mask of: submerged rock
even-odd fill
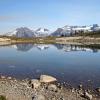
[[[57,81],[57,79],[51,76],[45,75],[41,75],[40,78],[40,82],[47,83],[53,82]]]

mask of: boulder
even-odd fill
[[[85,98],[89,99],[87,100],[92,100],[93,96],[92,98],[92,95],[87,92],[84,93]]]
[[[99,86],[96,90],[96,91],[100,93],[100,88]]]
[[[51,85],[48,85],[48,90],[56,92],[57,90],[57,86],[53,84],[49,84]]]
[[[41,75],[40,78],[40,82],[47,83],[53,82],[57,81],[57,79],[51,76],[45,75]]]
[[[5,79],[6,77],[5,76],[1,76],[1,79]]]
[[[11,80],[13,78],[11,77],[7,77],[7,79]]]
[[[32,87],[35,89],[39,88],[41,84],[39,80],[35,79],[32,79],[31,82]]]

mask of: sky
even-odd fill
[[[11,31],[12,31],[17,28],[22,27],[26,27],[30,28],[34,30],[40,27],[42,27],[50,29],[51,31],[55,30],[59,27],[62,27],[66,25],[84,25],[99,24],[100,26],[100,0],[0,0],[0,33],[5,33]]]

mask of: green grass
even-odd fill
[[[84,32],[77,33],[73,36],[82,36],[87,37],[87,36],[96,38],[100,38],[100,31],[96,31],[98,32],[90,32],[82,33]]]
[[[6,38],[11,39],[12,44],[13,42],[18,43],[24,43],[22,42],[26,43],[24,42],[29,43],[54,43],[55,41],[55,37],[49,37],[51,36],[47,37],[39,37],[25,38],[20,38],[13,36],[0,36],[2,38]]]
[[[6,97],[2,95],[0,96],[0,100],[6,100]]]

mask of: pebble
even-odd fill
[[[71,91],[73,94],[75,92],[75,88],[72,88]]]

